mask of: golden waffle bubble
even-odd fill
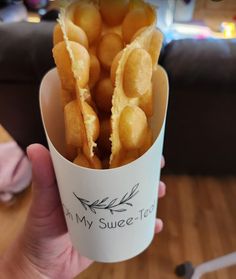
[[[82,102],[82,110],[86,116],[85,122],[86,121],[88,121],[88,125],[90,130],[90,134],[94,142],[96,141],[99,135],[100,126],[97,114],[96,113],[92,107],[86,102]]]
[[[99,79],[100,77],[101,70],[100,63],[98,59],[94,54],[90,54],[90,65],[89,82],[89,87],[92,88],[93,88]]]
[[[83,123],[82,117],[77,100],[74,100],[67,104],[64,109],[65,124],[66,138],[66,142],[70,145],[77,147],[82,147],[83,145],[83,137],[84,139],[82,123]]]
[[[97,106],[102,112],[109,113],[111,112],[112,104],[112,100],[114,89],[113,85],[109,77],[104,79],[100,80],[95,90],[94,98]]]
[[[146,26],[148,26],[154,23],[155,19],[155,14],[152,8],[148,5],[144,5],[142,1],[134,1],[134,5],[133,3],[130,7],[130,9],[125,18],[122,24],[122,30],[123,38],[126,43],[130,43],[131,40],[135,33],[140,29]]]
[[[153,95],[152,82],[149,87],[145,94],[142,95],[139,99],[139,106],[145,113],[147,117],[151,117],[153,114]]]
[[[100,3],[100,10],[103,18],[106,24],[110,26],[113,26],[121,24],[125,16],[128,11],[129,7],[129,1],[127,0],[112,0],[114,1],[108,0],[101,0]]]
[[[56,63],[58,72],[61,80],[62,88],[69,91],[73,91],[75,87],[75,79],[72,70],[72,65],[70,57],[68,52],[67,49],[66,43],[63,41],[59,43],[54,46],[53,50],[53,54],[55,62]]]
[[[149,123],[150,118],[153,114],[153,99],[152,80],[153,74],[156,69],[162,43],[162,33],[156,29],[156,13],[154,8],[142,0],[92,0],[74,1],[61,11],[58,23],[55,27],[53,39],[54,43],[53,54],[60,78],[62,87],[61,94],[61,100],[64,111],[66,148],[68,159],[81,166],[89,168],[107,168],[118,167],[129,163],[141,156],[151,147],[153,141],[151,129]]]
[[[63,108],[69,103],[75,99],[73,92],[70,92],[64,89],[61,89],[61,103]]]
[[[102,27],[102,21],[101,16],[96,6],[91,3],[88,3],[80,1],[75,7],[73,15],[73,19],[75,24],[83,29],[87,35],[89,42],[89,44],[93,44],[99,37],[101,33]]]
[[[122,51],[120,51],[115,57],[113,61],[111,66],[110,77],[113,84],[114,85],[115,85],[116,75],[117,70],[118,66],[120,60],[122,55]]]
[[[159,57],[161,50],[162,43],[163,37],[163,35],[160,30],[156,29],[153,34],[149,48],[149,50],[148,50],[152,58],[153,64],[154,65],[156,65],[159,58]]]
[[[87,50],[83,46],[78,43],[72,41],[68,42],[68,46],[64,41],[57,44],[53,49],[53,54],[58,71],[61,78],[63,88],[70,91],[74,91],[75,87],[75,79],[77,79],[80,86],[84,86],[88,83],[89,77],[90,57]],[[68,52],[67,47],[69,47],[74,60],[72,65],[72,63],[70,56]]]
[[[77,43],[71,41],[68,43],[68,47],[71,49],[73,57],[73,63],[72,68],[73,66],[73,72],[76,79],[80,87],[84,87],[88,84],[89,78],[90,58],[89,54],[85,47]]]
[[[63,32],[62,34],[61,26],[57,23],[54,28],[53,37],[53,45],[55,45],[59,43],[60,42],[64,41]]]
[[[152,58],[153,64],[154,65],[156,65],[159,58],[160,53],[162,44],[163,36],[162,32],[160,30],[156,29],[153,34],[148,52],[149,52]],[[133,42],[137,37],[141,35],[142,33],[148,27],[144,27],[140,29],[135,33],[135,34],[132,39]]]
[[[153,139],[152,131],[149,127],[146,132],[145,141],[142,147],[140,148],[139,153],[140,151],[139,156],[143,155],[152,145],[153,141]]]
[[[150,88],[152,76],[152,60],[150,55],[145,49],[139,48],[135,48],[137,49],[132,50],[128,57],[128,58],[124,67],[123,83],[124,89],[125,92],[128,97],[138,97],[144,95],[148,90]]]
[[[123,147],[128,150],[137,149],[141,148],[145,140],[145,136],[147,129],[148,125],[146,116],[142,109],[141,109],[137,106],[126,106],[122,111],[120,115],[119,124],[119,129],[120,139]]]
[[[86,48],[88,48],[88,40],[87,36],[83,30],[79,27],[75,25],[70,21],[68,19],[66,27],[67,31],[67,32],[69,35],[69,40],[72,41],[79,43],[85,47]],[[53,39],[53,44],[55,45],[60,42],[64,41],[64,37],[60,24],[56,24],[54,28]]]
[[[103,35],[98,45],[98,49],[97,51],[98,57],[102,64],[106,69],[109,69],[111,67],[113,60],[118,53],[123,49],[124,44],[122,40],[121,36],[115,33],[108,33],[104,35]]]

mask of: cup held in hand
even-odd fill
[[[74,164],[65,159],[64,120],[59,96],[61,88],[59,78],[56,70],[51,70],[43,79],[40,90],[40,102],[42,118],[54,166],[63,207],[68,228],[74,247],[78,249],[82,255],[100,262],[118,262],[134,257],[147,248],[153,239],[155,223],[158,191],[157,187],[160,176],[160,170],[168,97],[168,80],[164,70],[159,65],[153,77],[154,95],[154,114],[150,122],[155,140],[152,146],[138,159],[122,167],[105,170],[99,170],[84,168]]]

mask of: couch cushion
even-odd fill
[[[166,161],[166,166],[165,171],[176,174],[215,175],[236,175],[236,149],[235,145],[236,139],[236,130],[233,123],[235,122],[236,114],[235,106],[236,102],[236,94],[232,94],[225,91],[224,94],[215,94],[215,90],[210,88],[206,89],[202,88],[201,95],[198,89],[194,88],[186,90],[177,88],[171,92],[170,97],[166,127],[165,138],[164,153]]]
[[[25,22],[19,22],[21,23],[0,24],[0,81],[31,82],[40,81],[42,77],[50,68],[54,67],[54,63],[51,50],[52,50],[52,36],[53,28],[55,23],[49,22],[42,22],[37,24]]]
[[[168,73],[172,86],[182,87],[199,86],[199,87],[203,85],[208,87],[229,86],[236,85],[236,40],[230,40],[208,39],[204,40],[186,39],[173,41],[166,46],[164,54],[161,61],[162,64]]]
[[[29,144],[34,143],[40,143],[46,145],[46,138],[44,134],[43,127],[40,114],[39,101],[39,96],[38,98],[39,90],[38,85],[33,83],[10,83],[0,82],[0,122],[24,150]]]

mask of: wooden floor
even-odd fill
[[[236,251],[236,178],[226,178],[218,179],[210,177],[205,179],[200,177],[194,178],[183,176],[169,176],[163,178],[168,186],[167,197],[159,202],[158,215],[164,220],[165,226],[164,231],[158,236],[154,240],[150,247],[141,255],[131,260],[122,263],[114,264],[101,264],[95,263],[90,268],[80,275],[79,279],[131,279],[144,278],[173,279],[177,277],[174,274],[175,266],[187,260],[191,261],[196,265],[202,262],[231,252]],[[23,225],[30,202],[30,189],[18,197],[13,205],[0,205],[0,218],[1,222],[0,231],[0,254],[4,251]],[[225,270],[221,270],[214,274],[210,274],[201,278],[205,279],[236,279],[236,266]]]

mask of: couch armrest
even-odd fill
[[[231,86],[236,84],[236,40],[231,40],[209,39],[204,40],[188,39],[173,41],[166,46],[161,63],[167,71],[172,85],[179,87],[190,87],[195,86],[199,87],[206,86],[211,87],[226,86]]]

